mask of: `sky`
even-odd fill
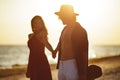
[[[88,34],[88,36],[89,44],[94,45],[120,45],[120,4],[120,0],[0,0],[0,45],[27,45],[28,38],[28,34],[31,33],[32,33],[31,28],[31,20],[35,15],[39,15],[42,16],[43,19],[48,30],[49,36],[48,34],[49,41],[52,45],[54,48],[58,42],[61,31],[62,30],[64,26],[62,23],[54,13],[60,10],[60,6],[63,4],[69,4],[73,5],[75,13],[78,13],[79,15],[77,18],[77,20],[86,30]]]

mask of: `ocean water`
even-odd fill
[[[5,46],[1,45],[0,48],[0,67],[11,67],[13,65],[20,65],[27,64],[28,62],[29,50],[27,46],[25,45],[8,46]],[[113,56],[120,55],[120,46],[92,46],[94,47],[90,47],[89,50],[89,58],[99,58]],[[48,58],[50,64],[55,63],[56,63],[57,59],[56,57],[56,59],[52,59],[51,53],[46,49],[45,52],[46,50],[46,54]]]
[[[14,45],[10,46],[12,45],[4,46],[6,45],[1,45],[0,48],[0,67],[4,68],[5,67],[10,67],[16,65],[23,65],[28,63],[29,52],[29,48],[25,45],[15,45],[17,46]],[[45,51],[48,58],[50,64],[53,63],[54,63],[58,60],[57,59],[53,59],[50,52],[46,49]]]
[[[22,64],[26,64],[28,59],[28,53],[29,51],[26,46],[0,46],[0,67],[9,67],[13,65]]]

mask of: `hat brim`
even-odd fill
[[[55,12],[55,14],[59,16],[60,15],[63,13],[59,12]],[[74,15],[79,16],[79,14],[75,13],[73,13]]]

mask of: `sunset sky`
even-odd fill
[[[49,35],[48,35],[50,43],[53,45],[51,46],[56,46],[57,43],[62,29],[64,25],[62,25],[62,23],[54,13],[55,12],[59,11],[61,3],[62,4],[70,4],[74,6],[75,13],[79,13],[79,16],[77,17],[77,21],[87,30],[88,34],[89,43],[91,44],[100,45],[120,45],[120,0],[0,0],[0,45],[18,45],[25,44],[25,46],[28,39],[28,34],[32,32],[30,23],[33,16],[38,15],[42,16],[43,19],[48,30]]]

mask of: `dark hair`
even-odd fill
[[[41,16],[36,15],[36,16],[33,17],[31,21],[31,26],[33,26],[34,20],[40,20],[40,24],[41,28],[40,31],[44,31],[48,34],[46,27],[43,20]]]

